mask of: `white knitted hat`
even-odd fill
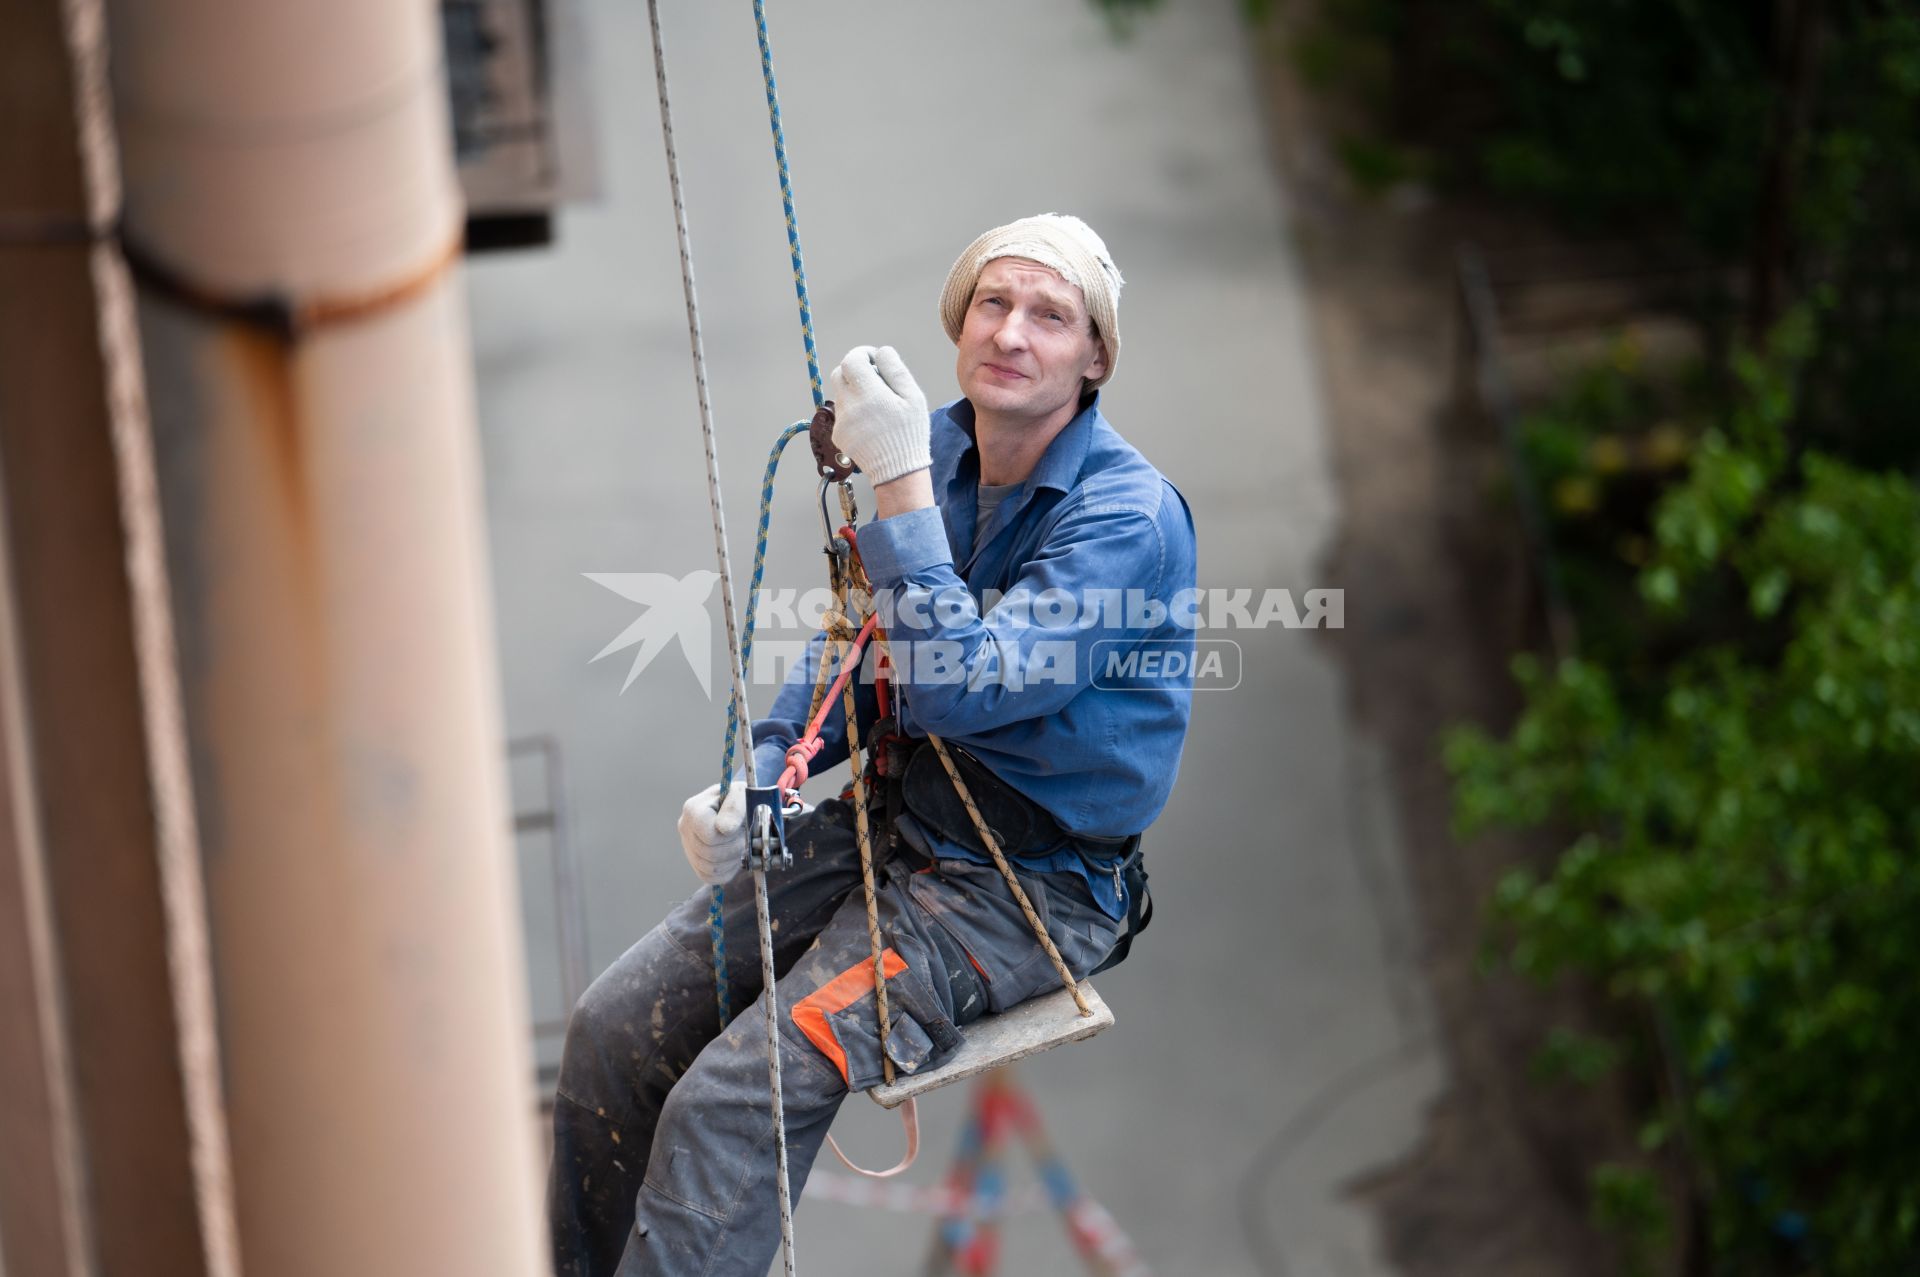
[[[940,301],[941,319],[948,335],[957,345],[980,273],[988,262],[1005,256],[1032,260],[1055,271],[1068,282],[1079,288],[1106,353],[1106,371],[1100,378],[1088,380],[1089,390],[1105,384],[1114,375],[1121,343],[1116,313],[1124,280],[1099,235],[1077,216],[1049,213],[1024,218],[982,234],[964,251],[952,267]]]

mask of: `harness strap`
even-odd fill
[[[1134,941],[1150,924],[1153,914],[1153,904],[1148,885],[1148,876],[1144,866],[1142,846],[1136,837],[1133,848],[1119,867],[1127,896],[1127,928],[1107,957],[1089,974],[1097,975],[1118,964],[1127,957]]]
[[[1083,1017],[1093,1016],[1093,1011],[1051,938],[1001,848],[998,840],[981,815],[968,787],[940,737],[929,734],[929,739],[954,785],[982,841],[1022,910],[1038,942],[1046,954]]]
[[[917,1111],[917,1098],[908,1098],[900,1108],[905,1135],[906,1149],[901,1159],[887,1170],[875,1171],[859,1166],[848,1157],[831,1134],[826,1138],[831,1150],[843,1166],[861,1176],[872,1179],[885,1179],[897,1176],[909,1169],[916,1161],[919,1149],[920,1135]]]

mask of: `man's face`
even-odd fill
[[[1096,338],[1079,289],[1048,268],[1024,258],[996,258],[983,268],[967,311],[958,343],[956,374],[961,390],[977,408],[1017,422],[1042,422],[1068,404],[1077,404],[1086,378],[1103,376],[1106,366],[1104,346]]]

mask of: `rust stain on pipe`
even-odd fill
[[[289,338],[250,326],[226,331],[218,340],[231,352],[232,362],[245,384],[255,436],[268,453],[271,473],[280,495],[273,520],[284,528],[293,565],[304,587],[314,586],[318,572],[315,516],[312,499],[308,433],[296,380],[298,371]],[[295,596],[305,600],[319,597],[315,590],[303,587]]]
[[[292,343],[317,330],[362,321],[403,305],[430,291],[457,262],[464,248],[464,229],[458,227],[442,247],[413,272],[389,282],[358,292],[315,296],[301,299],[270,293],[250,297],[227,295],[200,285],[144,249],[122,229],[118,237],[128,268],[143,290],[182,308],[196,311],[270,335],[283,343]]]

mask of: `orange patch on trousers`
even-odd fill
[[[867,957],[844,971],[794,1006],[791,1016],[796,1026],[811,1043],[833,1062],[851,1087],[849,1068],[844,1050],[828,1023],[829,1016],[842,1010],[873,990],[874,986],[873,962]],[[886,978],[891,979],[907,969],[909,965],[890,947],[883,950],[883,968]]]

